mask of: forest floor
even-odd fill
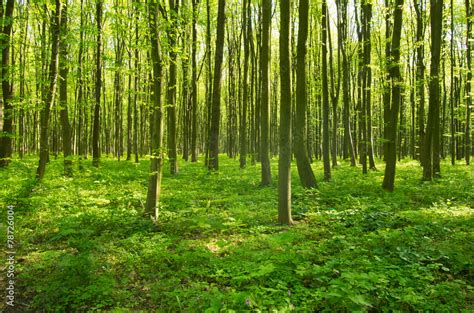
[[[149,162],[145,160],[137,164],[103,158],[100,169],[92,168],[90,160],[84,161],[80,172],[75,161],[74,178],[64,178],[61,158],[50,162],[43,182],[37,183],[33,180],[37,159],[14,160],[7,170],[0,171],[1,241],[5,248],[7,205],[14,205],[15,241],[15,303],[17,312],[57,311],[168,312],[271,311],[432,311],[441,312],[470,311],[474,310],[474,170],[464,165],[442,164],[442,178],[432,182],[421,182],[421,169],[416,161],[403,160],[397,165],[396,190],[390,194],[381,189],[383,162],[378,163],[379,170],[362,175],[360,168],[352,168],[345,162],[333,170],[333,181],[322,183],[322,163],[314,164],[320,189],[304,191],[300,186],[295,167],[293,171],[293,212],[297,225],[290,227],[277,225],[277,161],[272,159],[273,186],[263,188],[259,186],[260,166],[249,166],[243,170],[238,169],[238,161],[222,156],[220,173],[209,173],[202,165],[180,162],[180,173],[171,177],[165,164],[159,221],[156,226],[142,215],[146,196]],[[6,257],[2,254],[0,285],[6,285]],[[3,300],[0,311],[8,311]]]

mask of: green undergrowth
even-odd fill
[[[238,161],[222,157],[219,173],[208,173],[201,162],[194,164],[181,161],[179,174],[171,177],[166,163],[163,178],[159,223],[143,218],[149,163],[146,159],[138,164],[104,158],[99,169],[92,168],[90,160],[83,161],[83,169],[79,171],[76,160],[73,178],[63,177],[62,160],[51,160],[43,182],[37,183],[34,178],[37,160],[33,157],[14,161],[8,169],[0,171],[0,201],[2,221],[6,220],[6,205],[15,205],[16,269],[16,311],[21,312],[80,312],[84,311],[145,312],[319,311],[323,312],[352,311],[426,311],[449,312],[474,310],[473,281],[474,240],[473,236],[474,178],[472,167],[442,163],[442,177],[433,182],[422,182],[420,165],[415,161],[404,160],[397,165],[396,190],[392,193],[384,192],[380,187],[383,177],[383,162],[377,163],[379,169],[363,176],[360,169],[343,162],[332,171],[332,182],[322,182],[322,165],[319,160],[314,164],[319,184],[319,189],[305,191],[300,186],[295,167],[293,171],[293,214],[297,224],[291,227],[277,225],[277,160],[272,160],[273,184],[269,187],[260,187],[260,166],[249,166],[243,170],[238,169]],[[0,238],[5,243],[6,233],[2,223]]]

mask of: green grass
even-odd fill
[[[370,172],[364,177],[359,168],[352,168],[345,163],[334,169],[332,183],[322,183],[322,164],[314,164],[320,189],[304,191],[300,186],[295,167],[293,173],[293,212],[297,225],[290,227],[277,225],[276,159],[272,161],[274,182],[270,188],[259,187],[260,166],[250,166],[243,170],[238,169],[238,161],[222,157],[220,173],[209,173],[202,165],[180,162],[180,173],[172,178],[165,165],[159,222],[156,226],[142,215],[145,203],[149,161],[135,163],[104,159],[99,169],[92,168],[90,160],[83,162],[84,169],[79,171],[75,162],[74,178],[62,177],[62,160],[51,160],[43,183],[33,181],[37,159],[14,160],[8,169],[0,171],[0,202],[2,222],[6,216],[6,205],[15,205],[16,269],[16,309],[22,312],[74,312],[78,311],[151,312],[292,311],[426,311],[449,312],[474,310],[473,282],[474,238],[474,171],[467,166],[442,164],[442,178],[432,182],[420,182],[421,170],[417,162],[405,160],[398,164],[394,193],[386,193],[380,188],[384,171]],[[6,241],[5,227],[2,223],[0,240]],[[0,283],[6,284],[3,272]]]

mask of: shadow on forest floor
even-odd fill
[[[383,163],[378,164],[379,169],[362,176],[360,168],[353,168],[343,161],[332,172],[332,182],[322,182],[322,163],[317,161],[314,165],[320,189],[304,190],[299,186],[296,167],[293,171],[293,213],[298,224],[291,228],[277,225],[277,176],[270,187],[260,187],[260,166],[252,166],[240,171],[237,161],[223,157],[219,173],[210,173],[201,164],[181,163],[179,175],[171,176],[165,163],[161,199],[159,223],[155,225],[142,216],[146,193],[149,161],[134,163],[103,158],[100,169],[96,169],[86,160],[81,171],[76,169],[73,178],[62,177],[62,160],[51,160],[43,183],[33,184],[36,159],[14,160],[9,169],[0,171],[1,185],[0,195],[1,215],[6,216],[6,206],[13,203],[17,208],[15,219],[17,246],[17,309],[22,312],[51,311],[112,310],[123,312],[138,310],[151,311],[203,311],[268,309],[289,310],[436,310],[447,311],[472,309],[474,203],[473,170],[463,165],[450,166],[443,163],[441,180],[421,182],[421,170],[417,162],[404,160],[398,164],[394,193],[387,193],[381,189]],[[277,162],[272,160],[272,173],[277,173]]]

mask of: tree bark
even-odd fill
[[[391,80],[391,104],[388,113],[383,117],[385,118],[384,122],[387,126],[386,141],[386,150],[384,151],[386,156],[386,164],[384,178],[382,186],[386,191],[393,191],[397,157],[397,138],[398,120],[401,97],[401,89],[402,79],[400,71],[400,45],[402,25],[403,0],[395,0],[394,17],[394,21],[393,28],[390,51],[389,75]]]
[[[299,17],[298,38],[297,47],[296,100],[296,123],[295,127],[294,146],[298,172],[302,186],[305,188],[314,188],[318,186],[308,157],[307,145],[305,133],[306,129],[306,108],[307,104],[306,83],[306,44],[308,33],[308,26],[309,4],[308,0],[299,0]]]
[[[472,75],[472,58],[471,54],[472,48],[472,21],[473,17],[472,12],[473,8],[470,0],[465,0],[465,5],[467,21],[467,34],[466,38],[467,54],[467,65],[468,73],[467,71],[466,90],[465,92],[466,96],[466,112],[465,135],[464,133],[465,141],[465,161],[468,166],[470,163],[470,157],[472,152],[471,143],[471,131],[470,127],[471,119],[471,109],[472,97],[471,93]]]
[[[145,215],[157,221],[159,212],[158,205],[161,189],[162,163],[162,139],[163,135],[162,126],[162,109],[161,96],[162,62],[161,57],[157,19],[157,7],[156,0],[152,0],[148,3],[149,9],[149,25],[151,49],[151,55],[153,68],[152,89],[151,117],[150,122],[151,154],[150,171],[145,211]]]
[[[271,20],[272,0],[262,0],[262,43],[260,57],[260,65],[261,75],[260,80],[262,84],[261,96],[260,113],[261,130],[260,155],[262,165],[261,174],[261,186],[267,186],[271,184],[271,171],[269,155],[269,125],[270,103],[269,58],[270,60],[270,34]]]
[[[213,86],[211,114],[211,123],[209,141],[209,153],[208,168],[211,170],[218,170],[219,164],[218,160],[219,152],[219,139],[220,117],[220,95],[221,69],[223,58],[225,27],[225,0],[219,0],[217,23],[216,44],[215,57]]]
[[[44,176],[46,167],[49,157],[48,132],[50,109],[53,104],[57,83],[58,57],[60,36],[61,0],[55,0],[55,10],[51,20],[51,55],[48,78],[49,80],[49,87],[43,91],[43,107],[40,113],[40,154],[39,163],[36,174],[37,180],[42,180]]]
[[[322,83],[323,105],[323,142],[322,146],[323,152],[324,174],[324,180],[328,182],[331,178],[330,156],[329,145],[329,98],[328,81],[327,74],[328,76],[327,65],[327,7],[326,0],[322,0],[322,18],[321,22],[322,30]]]
[[[101,51],[102,39],[102,0],[97,0],[96,5],[96,19],[97,29],[96,52],[96,71],[95,94],[94,114],[92,142],[93,166],[98,167],[99,165],[101,152],[99,143],[100,139],[100,107],[102,80],[101,57],[102,59]]]
[[[12,155],[13,120],[13,108],[11,102],[13,91],[13,84],[9,66],[10,58],[10,39],[12,31],[13,20],[14,0],[8,0],[6,4],[6,9],[4,13],[3,8],[3,1],[1,2],[2,36],[0,40],[0,45],[2,49],[2,64],[1,71],[3,102],[3,133],[0,139],[0,167],[6,167],[10,162]]]
[[[280,39],[279,43],[280,55],[280,114],[279,169],[278,184],[279,204],[278,217],[279,223],[291,225],[293,222],[291,212],[291,129],[291,80],[290,57],[290,0],[280,0]]]
[[[430,0],[431,40],[431,60],[430,71],[429,94],[429,110],[425,138],[423,155],[424,159],[423,164],[423,180],[432,180],[433,177],[439,176],[439,121],[440,95],[439,73],[439,69],[441,49],[442,15],[443,4],[442,0]]]
[[[60,116],[62,128],[62,137],[64,160],[64,174],[67,176],[72,176],[71,136],[68,112],[67,90],[68,82],[68,70],[67,57],[68,49],[66,36],[68,31],[67,24],[68,19],[67,14],[67,2],[65,2],[61,15],[61,24],[60,28],[61,38],[60,42],[59,71],[60,81],[59,79],[60,102]]]

